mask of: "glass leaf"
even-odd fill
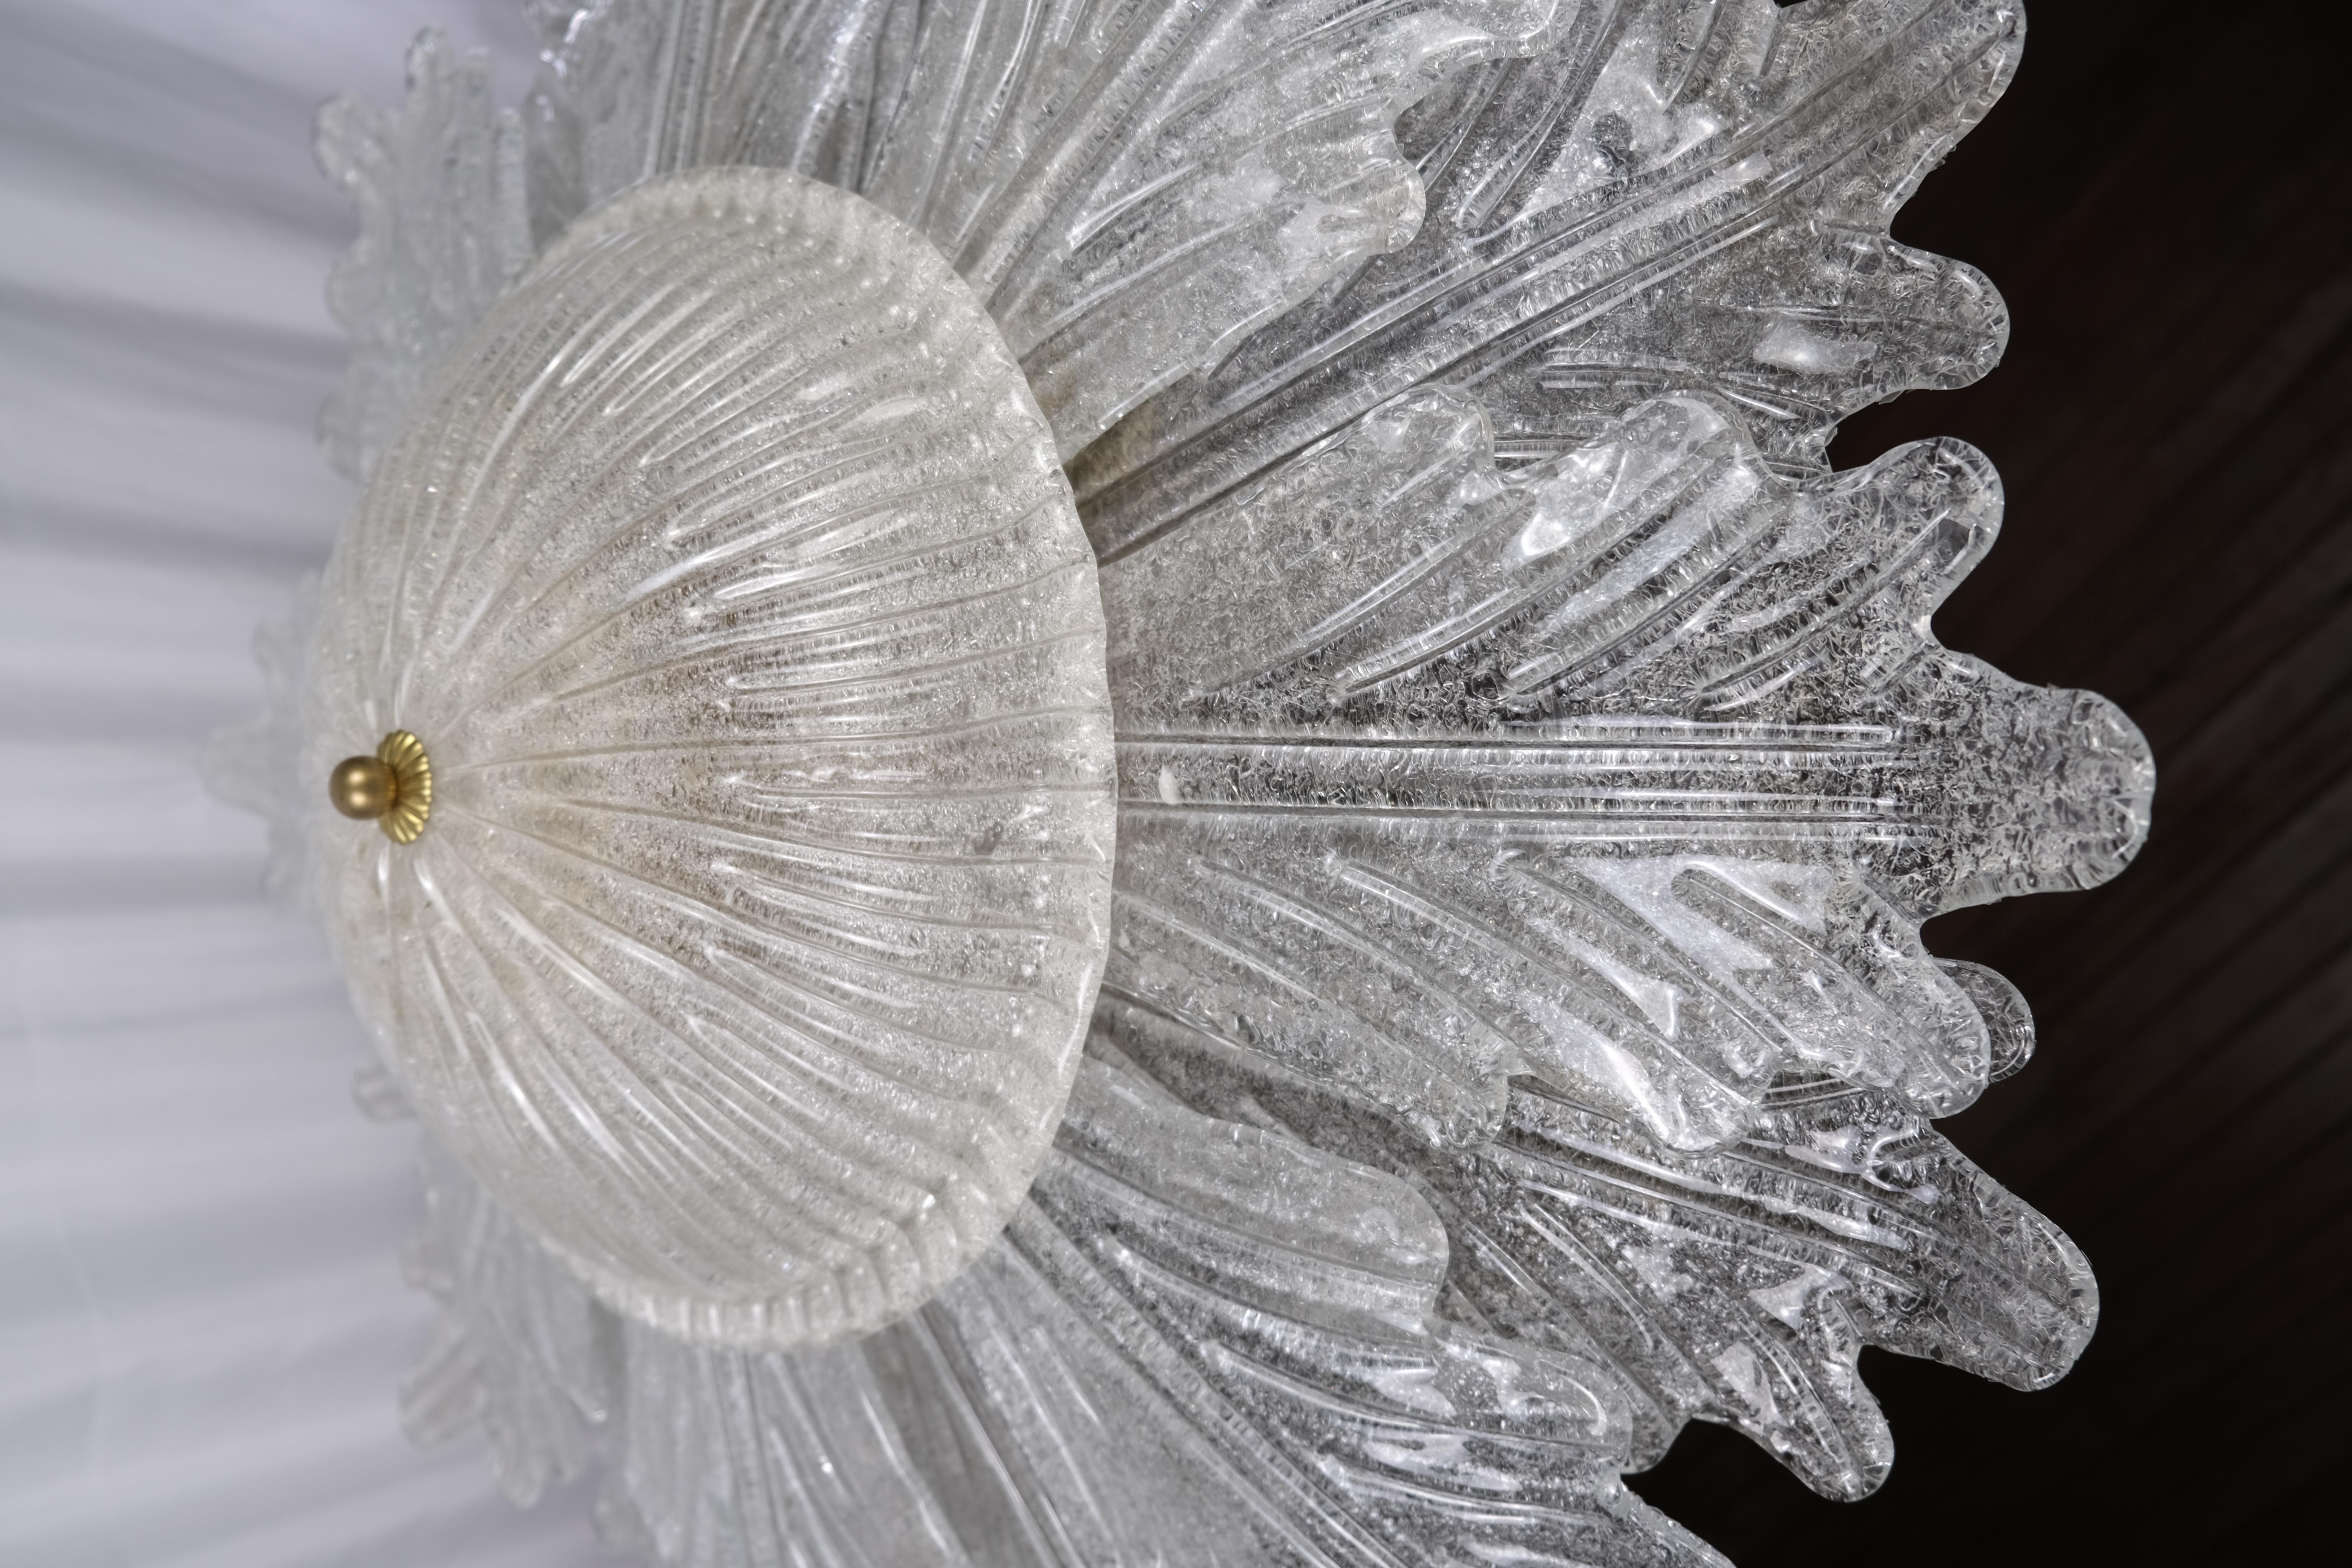
[[[1886,225],[1916,182],[1998,97],[2016,66],[2023,19],[2014,5],[1975,0],[1777,6],[1771,0],[1654,0],[1650,5],[1572,6],[1536,57],[1466,72],[1422,104],[1400,132],[1427,184],[1429,217],[1410,245],[1368,262],[1237,350],[1225,363],[1135,411],[1073,466],[1073,479],[1099,551],[1113,556],[1400,394],[1434,382],[1470,390],[1490,412],[1507,461],[1535,461],[1579,445],[1625,408],[1664,393],[1701,390],[1742,411],[1775,464],[1811,470],[1844,413],[1913,387],[1958,385],[1991,367],[2006,337],[2006,312],[1990,283],[1972,268],[1892,244]]]
[[[1406,394],[1104,565],[1121,789],[1121,844],[1108,994],[1357,1091],[1441,1143],[1491,1135],[1509,1077],[1530,1074],[1680,1150],[1706,1150],[1744,1134],[1778,1074],[1806,1066],[1900,1092],[1934,1115],[1965,1108],[1990,1079],[1993,1041],[1972,997],[1918,943],[1917,921],[1940,909],[2032,887],[2088,885],[2119,870],[2145,836],[2152,769],[2144,742],[2109,703],[2023,686],[1938,647],[1927,627],[1932,609],[1990,545],[1999,520],[1999,486],[1982,456],[1955,443],[1918,444],[1843,474],[1781,478],[1731,410],[1690,395],[1643,403],[1570,451],[1503,473],[1479,403],[1454,387]]]
[[[551,58],[528,110],[533,225],[542,243],[582,210],[646,176],[704,163],[754,163],[793,169],[861,194],[924,232],[979,291],[1021,359],[1066,458],[1144,398],[1235,344],[1344,269],[1407,241],[1421,222],[1421,182],[1392,137],[1396,114],[1454,70],[1528,48],[1552,12],[1552,0],[1252,0],[919,4],[912,0],[821,0],[782,16],[754,0],[607,0],[579,14]]]
[[[783,1559],[788,1550],[824,1563],[866,1562],[886,1542],[893,1563],[1156,1563],[1180,1543],[1188,1560],[1341,1566],[1446,1563],[1466,1527],[1522,1562],[1570,1559],[1624,1568],[1721,1561],[1622,1489],[1626,1410],[1607,1370],[1580,1356],[1492,1340],[1435,1312],[1448,1247],[1435,1212],[1402,1182],[1277,1134],[1207,1120],[1120,1066],[1112,1054],[1084,1068],[1057,1152],[997,1248],[920,1313],[854,1346],[759,1353],[689,1347],[634,1325],[612,1323],[602,1358],[582,1355],[563,1310],[460,1317],[444,1338],[480,1337],[476,1359],[520,1369],[528,1385],[489,1394],[492,1426],[541,1437],[541,1451],[500,1462],[533,1476],[566,1473],[581,1430],[607,1434],[604,1517],[618,1540],[694,1568]],[[469,1273],[457,1313],[507,1275],[512,1299],[563,1292],[562,1277],[447,1163],[434,1168],[431,1232]]]
[[[1903,1098],[1822,1076],[1789,1075],[1772,1085],[1748,1133],[1717,1152],[1686,1154],[1528,1078],[1515,1081],[1496,1137],[1468,1149],[1433,1149],[1361,1099],[1138,1010],[1112,1015],[1110,1039],[1195,1105],[1215,1115],[1247,1119],[1408,1177],[1443,1215],[1451,1252],[1444,1304],[1459,1321],[1611,1369],[1632,1421],[1633,1467],[1656,1461],[1686,1419],[1714,1419],[1745,1431],[1822,1493],[1853,1499],[1876,1488],[1893,1459],[1892,1436],[1855,1368],[1864,1343],[1927,1357],[2021,1388],[2045,1387],[2070,1368],[2095,1329],[2100,1299],[2086,1259],[2059,1230],[1965,1159]]]
[[[436,357],[462,337],[529,262],[531,253],[523,195],[523,136],[516,111],[494,108],[488,58],[457,56],[440,34],[429,31],[419,37],[408,58],[408,99],[391,112],[350,97],[337,99],[320,113],[317,144],[319,162],[357,208],[360,235],[329,278],[328,304],[347,335],[350,357],[342,380],[320,416],[321,442],[339,468],[351,478],[363,478],[424,399]]]

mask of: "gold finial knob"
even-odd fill
[[[350,818],[363,820],[381,818],[391,809],[396,796],[397,778],[390,765],[378,757],[362,755],[346,758],[333,768],[329,782],[329,795],[336,810]]]
[[[413,842],[421,832],[430,812],[432,795],[431,767],[421,742],[413,733],[397,730],[385,734],[374,756],[353,756],[338,763],[329,776],[329,796],[336,810],[350,818],[376,821],[386,836],[404,845]]]

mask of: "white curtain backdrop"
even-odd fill
[[[408,40],[426,24],[498,57],[501,98],[520,95],[533,43],[515,0],[0,0],[0,1563],[17,1568],[515,1567],[598,1563],[578,1488],[522,1514],[493,1497],[475,1451],[416,1454],[396,1430],[394,1391],[425,1333],[427,1304],[400,1281],[397,1248],[415,1215],[409,1131],[362,1121],[349,1093],[360,1045],[340,983],[312,938],[263,904],[261,826],[204,796],[193,763],[209,730],[259,700],[251,630],[322,557],[351,495],[315,450],[312,423],[341,357],[321,286],[353,223],[310,154],[310,117],[337,90],[394,102]]]

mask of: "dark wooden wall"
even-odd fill
[[[2014,312],[2006,362],[1975,388],[1907,396],[1850,421],[1833,452],[1848,467],[1906,439],[1956,434],[1995,458],[2010,498],[2001,542],[1936,620],[1942,639],[2030,680],[2096,689],[2121,702],[2147,733],[2159,763],[2153,837],[2135,867],[2105,889],[1955,913],[1928,927],[1935,951],[1992,963],[2021,985],[2042,1026],[2037,1059],[1944,1129],[1965,1151],[2063,1226],[2088,1252],[2102,1279],[2103,1321],[2076,1371],[2053,1390],[2025,1395],[1872,1351],[1864,1362],[1901,1445],[1889,1485],[1856,1506],[1818,1500],[1761,1454],[1721,1428],[1694,1427],[1639,1488],[1748,1568],[1875,1557],[1916,1568],[1940,1563],[2080,1564],[2352,1562],[2352,5],[2343,0],[2029,0],[2029,42],[2015,85],[1896,220],[1896,237],[1984,268]]]

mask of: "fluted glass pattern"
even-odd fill
[[[433,815],[413,847],[357,829],[312,792],[309,857],[337,951],[398,1084],[470,1166],[618,1310],[685,1334],[783,1345],[873,1328],[919,1303],[996,1236],[1056,1124],[1101,969],[1114,826],[1101,612],[1091,560],[1043,419],[992,323],[929,246],[859,198],[780,171],[681,175],[636,191],[569,230],[467,338],[435,403],[383,459],[326,573],[310,649],[302,772],[320,776],[359,739],[397,726],[417,735],[434,760]]]

